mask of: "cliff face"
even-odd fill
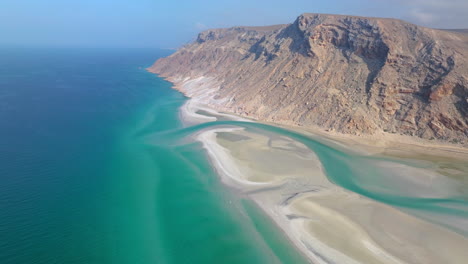
[[[201,33],[195,42],[182,48],[171,56],[158,60],[149,70],[174,82],[181,91],[219,109],[263,120],[306,126],[318,126],[344,133],[361,134],[370,134],[382,131],[466,144],[468,136],[468,34],[424,28],[400,20],[317,14],[302,14],[293,24],[264,27],[240,27],[210,30]]]

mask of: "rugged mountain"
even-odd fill
[[[200,33],[196,41],[183,47],[169,57],[158,60],[149,70],[175,83],[177,88],[188,95],[219,109],[262,120],[305,126],[315,126],[344,133],[359,134],[370,134],[384,132],[411,135],[427,139],[439,139],[447,142],[467,144],[468,132],[468,34],[426,28],[395,19],[390,19],[318,14],[302,14],[292,24],[263,27],[240,27],[210,30]]]

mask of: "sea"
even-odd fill
[[[329,180],[339,186],[361,195],[416,215],[432,214],[468,219],[468,194],[465,189],[442,195],[432,195],[434,186],[422,187],[401,176],[380,170],[378,166],[382,161],[403,164],[409,161],[349,153],[294,131],[261,123],[233,121],[217,121],[186,127],[179,118],[179,109],[189,98],[170,88],[172,84],[145,70],[157,59],[169,55],[173,51],[153,49],[93,48],[1,47],[0,52],[0,264],[43,263],[80,264],[221,263],[277,263],[309,263],[278,226],[253,202],[222,183],[201,144],[190,137],[195,133],[215,126],[235,126],[266,131],[291,138],[304,144],[316,153]],[[467,230],[446,226],[466,236]],[[435,166],[425,163],[415,163],[410,166]],[[440,167],[449,166],[439,162]]]
[[[130,264],[171,263],[306,263],[305,259],[271,220],[251,202],[234,194],[221,183],[199,143],[185,139],[177,109],[188,99],[171,88],[171,84],[145,70],[158,58],[169,55],[172,51],[152,49],[56,48],[33,48],[3,47],[0,53],[0,264],[40,263],[82,264],[126,263]]]

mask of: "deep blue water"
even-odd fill
[[[107,49],[0,48],[0,263],[198,263],[305,263],[304,257],[291,244],[279,230],[253,203],[234,194],[220,183],[206,156],[201,144],[187,139],[191,134],[217,126],[236,126],[283,135],[303,143],[317,154],[330,181],[344,188],[377,201],[411,212],[426,212],[465,219],[468,215],[466,191],[441,196],[421,197],[416,193],[402,192],[392,173],[383,173],[374,163],[388,158],[357,155],[339,150],[296,132],[260,123],[229,121],[217,121],[183,128],[177,110],[187,100],[184,96],[171,88],[171,84],[144,70],[158,58],[171,53],[163,50]],[[446,226],[465,235],[465,231],[452,226]]]
[[[187,98],[170,88],[171,84],[144,70],[159,57],[169,55],[169,51],[122,49],[90,49],[2,48],[0,54],[0,263],[192,263],[300,263],[305,261],[270,221],[251,203],[237,198],[222,186],[198,143],[179,143],[175,140],[163,140],[150,145],[142,139],[148,134],[167,133],[181,129],[177,110]]]

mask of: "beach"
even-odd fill
[[[464,155],[454,155],[452,149],[433,151],[424,157],[424,146],[418,146],[414,151],[394,145],[390,148],[371,144],[364,144],[353,139],[327,137],[297,128],[286,128],[302,136],[290,136],[253,126],[237,125],[233,122],[228,125],[213,126],[198,132],[192,138],[201,142],[223,183],[254,201],[284,232],[293,244],[303,252],[312,263],[465,263],[468,258],[468,249],[466,207],[457,205],[440,206],[436,203],[424,204],[432,199],[451,200],[447,197],[464,197],[467,175],[462,162]],[[183,122],[188,125],[219,120],[236,120],[243,124],[250,120],[224,113],[220,113],[192,98],[180,110],[180,116]],[[324,163],[326,154],[337,159],[336,167],[347,167],[342,172],[334,173],[330,165],[331,159]],[[299,140],[304,138],[320,142],[317,149],[311,149],[311,145]]]

